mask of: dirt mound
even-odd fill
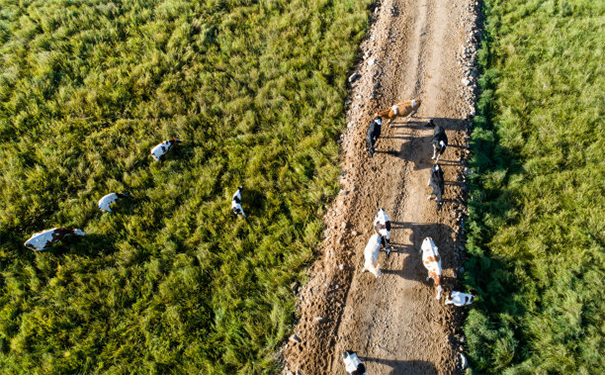
[[[440,249],[445,292],[459,288],[457,279],[464,256],[463,238],[465,161],[467,154],[469,118],[473,115],[475,76],[473,64],[478,33],[476,27],[477,3],[466,0],[385,0],[376,7],[371,32],[361,48],[362,60],[350,80],[353,87],[347,115],[348,128],[341,138],[342,164],[341,191],[325,218],[327,228],[320,256],[311,269],[311,279],[300,292],[300,321],[283,350],[284,374],[345,374],[340,354],[346,349],[354,350],[365,363],[369,374],[452,374],[457,372],[457,355],[461,347],[457,337],[462,311],[436,300],[432,283],[424,281],[427,275],[418,252],[423,239],[430,235]],[[389,258],[382,252],[378,260],[384,276],[378,279],[369,273],[361,273],[365,245],[372,232],[373,217],[379,207],[385,208],[392,222],[391,241],[394,249]],[[416,118],[409,122],[399,119],[389,126],[385,123],[373,158],[369,159],[365,147],[365,134],[373,113],[401,101],[419,97],[423,103]],[[446,129],[450,144],[440,161],[446,179],[443,209],[437,212],[435,201],[426,199],[430,192],[427,183],[432,162],[431,128],[426,125],[430,118]]]

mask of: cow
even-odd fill
[[[437,294],[435,299],[440,300],[442,290],[441,281],[442,270],[441,265],[441,260],[439,255],[437,246],[434,243],[431,237],[426,237],[423,241],[420,252],[422,253],[422,261],[425,267],[428,271],[428,276],[426,280],[433,279],[435,284]]]
[[[114,212],[110,207],[111,205],[121,198],[129,198],[129,194],[119,193],[110,193],[101,198],[98,203],[98,208],[99,206],[100,210],[113,213]]]
[[[460,307],[472,304],[474,301],[475,295],[472,290],[470,294],[457,291],[452,291],[449,297],[446,297],[445,305],[451,304]]]
[[[354,351],[346,350],[342,355],[346,370],[348,375],[366,375],[366,370],[364,365],[358,357]]]
[[[368,128],[367,132],[366,143],[367,149],[369,152],[369,157],[372,158],[375,151],[374,147],[378,138],[379,138],[381,133],[382,119],[381,117],[375,117],[371,122]]]
[[[434,159],[436,164],[439,160],[439,159],[445,151],[448,145],[448,138],[446,133],[443,128],[439,125],[434,125],[432,118],[429,122],[429,125],[434,126],[434,133],[431,141],[433,148],[433,155],[431,159]]]
[[[365,260],[364,267],[362,271],[363,272],[369,271],[377,277],[381,277],[382,274],[380,270],[380,266],[376,263],[379,253],[381,246],[381,236],[377,234],[373,234],[370,238],[368,242],[364,251],[364,256]]]
[[[152,157],[158,162],[160,161],[162,156],[166,154],[175,144],[182,143],[178,138],[175,138],[171,140],[167,140],[159,144],[152,149],[151,152]]]
[[[374,229],[375,233],[381,236],[381,245],[385,248],[387,256],[387,260],[390,255],[391,247],[387,247],[390,241],[390,237],[391,223],[384,209],[380,208],[377,213],[374,219]]]
[[[411,119],[417,112],[421,104],[421,99],[413,99],[396,104],[389,108],[381,111],[378,111],[375,115],[375,117],[385,117],[389,120],[387,124],[391,124],[397,117],[404,117],[408,116],[407,122],[411,121]]]
[[[443,204],[442,196],[444,192],[444,176],[443,171],[439,164],[435,163],[430,171],[430,176],[428,182],[428,186],[432,187],[432,192],[427,198],[429,201],[434,194],[437,204],[437,211],[440,210]]]
[[[241,215],[245,218],[247,217],[246,216],[242,208],[241,203],[241,194],[243,187],[244,186],[239,186],[237,191],[234,193],[231,204],[232,209],[235,215],[239,217],[239,215]]]
[[[61,228],[55,228],[47,230],[33,234],[24,244],[24,246],[31,249],[35,251],[40,251],[44,250],[49,246],[61,240],[66,236],[74,234],[74,235],[83,236],[86,234],[81,229],[73,228],[69,229]]]

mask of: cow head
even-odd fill
[[[79,236],[85,236],[85,232],[80,229],[76,228],[72,228],[72,233]]]
[[[436,197],[437,203],[437,211],[441,211],[440,210],[443,204],[443,200],[442,200],[440,195],[438,195],[437,199]]]

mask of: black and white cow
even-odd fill
[[[151,152],[152,157],[158,162],[160,161],[162,156],[166,154],[175,144],[182,143],[179,139],[175,138],[171,140],[167,140],[159,144],[152,149]]]
[[[243,187],[244,186],[239,186],[237,191],[234,194],[232,199],[231,206],[233,211],[237,216],[241,215],[245,218],[247,217],[246,216],[241,205],[241,194]]]
[[[444,191],[444,175],[442,169],[436,162],[431,169],[428,184],[432,189],[432,193],[426,198],[431,200],[432,195],[435,195],[435,199],[437,202],[437,210],[441,210],[440,209],[443,203],[442,198]]]
[[[382,121],[382,117],[375,117],[371,122],[368,128],[367,132],[366,143],[367,149],[369,152],[369,157],[372,158],[375,151],[374,147],[381,133]]]
[[[121,198],[128,198],[130,197],[126,194],[122,193],[110,193],[101,198],[99,202],[98,203],[99,208],[103,211],[110,212],[114,212],[110,207],[111,205]]]
[[[52,228],[54,229],[45,230],[41,232],[36,233],[29,239],[23,245],[35,251],[39,251],[44,250],[49,246],[59,241],[65,237],[72,234],[80,236],[84,236],[85,232],[80,229],[74,228],[69,229],[61,228]]]
[[[348,375],[366,375],[366,370],[364,365],[358,357],[354,351],[346,350],[342,355],[346,370]]]
[[[389,245],[390,239],[391,223],[384,209],[380,208],[377,213],[374,219],[374,229],[375,233],[381,237],[381,245],[385,248],[387,255],[387,259],[389,256],[391,251],[391,247],[386,245]]]
[[[439,125],[434,125],[432,118],[429,122],[430,125],[434,127],[434,133],[431,141],[433,148],[433,154],[432,159],[435,159],[436,164],[443,153],[444,153],[448,145],[448,138],[446,133],[443,128]]]

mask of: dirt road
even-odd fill
[[[468,119],[474,114],[472,65],[476,40],[476,2],[467,0],[383,0],[376,9],[370,35],[361,47],[362,60],[357,68],[347,115],[348,127],[342,138],[342,168],[341,191],[325,218],[328,229],[316,263],[312,267],[308,284],[300,291],[300,321],[284,350],[285,374],[297,372],[302,375],[346,374],[340,354],[346,349],[355,350],[365,363],[369,374],[457,374],[461,311],[436,300],[432,283],[425,281],[427,275],[418,253],[423,238],[431,236],[439,248],[442,258],[444,291],[459,289],[457,278],[464,259],[462,222],[464,209],[464,181]],[[364,247],[373,230],[373,217],[380,206],[385,209],[393,224],[391,239],[395,249],[388,260],[383,252],[378,259],[384,276],[378,279],[369,273],[362,273]],[[373,113],[401,101],[419,97],[423,103],[417,117],[410,122],[400,119],[389,125],[384,125],[374,158],[369,159],[365,150],[365,134]],[[431,128],[425,124],[431,118],[446,129],[450,144],[440,162],[445,172],[445,203],[438,213],[435,201],[427,201],[429,172],[432,165]]]

